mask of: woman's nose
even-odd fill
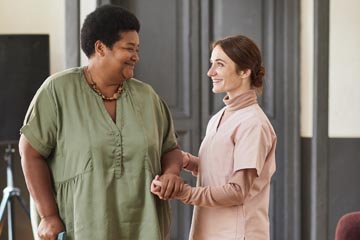
[[[140,60],[139,53],[137,52],[135,52],[131,58],[133,61],[138,62]]]
[[[211,66],[208,71],[207,74],[209,77],[213,76],[217,73],[213,70],[213,67]]]

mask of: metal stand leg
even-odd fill
[[[13,201],[10,194],[10,198],[9,196],[7,206],[8,216],[8,220],[7,218],[8,224],[8,240],[13,240],[14,238],[14,233],[15,235],[14,228],[14,218],[13,216],[14,212],[13,205]]]
[[[0,220],[4,219],[3,218],[3,216],[5,212],[6,207],[10,197],[9,193],[6,191],[6,187],[3,192],[3,198],[1,202],[0,209]]]
[[[3,198],[0,205],[0,235],[1,237],[3,226],[3,220],[6,208],[7,208],[8,235],[8,240],[12,240],[15,238],[14,233],[14,210],[14,200],[17,198],[29,219],[30,219],[30,213],[23,198],[21,196],[19,188],[15,188],[13,183],[12,164],[12,156],[14,152],[15,152],[10,143],[5,151],[5,160],[7,164],[7,187],[3,191]]]

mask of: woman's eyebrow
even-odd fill
[[[210,62],[221,62],[226,63],[226,61],[220,58],[215,59],[214,61],[210,59]]]
[[[130,42],[126,43],[126,45],[130,45],[136,47],[140,47],[140,45]]]

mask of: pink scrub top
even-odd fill
[[[206,134],[199,151],[199,170],[197,186],[205,187],[208,186],[219,186],[226,185],[235,172],[244,169],[256,169],[257,176],[253,182],[248,193],[243,202],[231,207],[207,207],[195,206],[194,210],[191,230],[189,239],[198,240],[218,240],[235,239],[258,240],[269,239],[269,218],[268,214],[270,189],[270,181],[271,177],[275,171],[275,156],[276,136],[273,128],[270,122],[262,110],[257,103],[255,103],[232,112],[219,126],[222,117],[227,107],[224,108],[214,115],[208,124]],[[252,89],[248,94],[257,96]]]

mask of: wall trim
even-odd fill
[[[284,106],[285,111],[284,120],[284,157],[285,161],[284,170],[284,177],[286,182],[284,196],[286,210],[284,218],[284,239],[301,240],[301,169],[300,146],[300,73],[300,34],[300,0],[285,1],[285,0],[282,2],[284,14],[284,34],[282,40],[284,44]]]
[[[65,68],[76,67],[80,65],[80,0],[66,0],[65,3],[65,60]]]
[[[313,123],[313,137],[311,140],[311,151],[310,180],[311,184],[310,189],[310,240],[324,239],[328,239],[328,205],[329,207],[328,198],[329,189],[328,182],[328,171],[329,167],[328,158],[328,101],[329,79],[328,73],[329,61],[329,0],[314,0],[314,80]]]

